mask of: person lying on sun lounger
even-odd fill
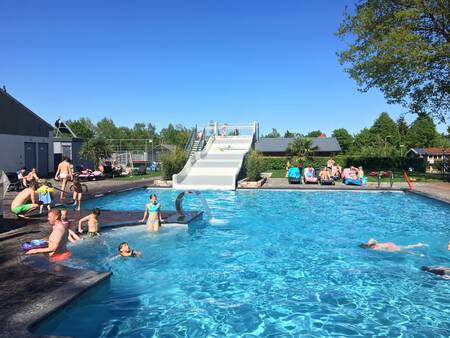
[[[308,165],[306,169],[305,170],[304,177],[305,175],[305,183],[317,183],[319,178],[315,177],[315,172],[311,165]]]

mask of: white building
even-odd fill
[[[7,172],[14,172],[23,166],[28,170],[36,168],[39,176],[46,177],[54,169],[53,142],[53,127],[18,101],[3,89],[0,89],[0,170]]]

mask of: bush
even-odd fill
[[[261,174],[263,170],[263,160],[262,162],[263,157],[260,153],[254,150],[253,150],[249,152],[249,153],[246,160],[246,166],[247,176],[249,181],[257,181],[261,178]]]
[[[172,176],[180,172],[183,168],[186,163],[187,159],[185,152],[178,149],[162,156],[161,155],[162,169],[161,167],[162,175],[164,180],[172,180]]]

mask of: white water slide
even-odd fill
[[[180,173],[173,175],[173,188],[186,190],[190,189],[201,190],[235,190],[237,178],[242,166],[245,155],[251,150],[253,142],[258,138],[258,125],[255,121],[251,124],[219,124],[216,122],[203,130],[211,133],[203,150],[192,153],[186,164]]]

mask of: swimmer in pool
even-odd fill
[[[392,242],[379,243],[374,239],[369,239],[367,243],[364,243],[360,245],[361,248],[366,249],[389,251],[393,252],[394,251],[401,251],[407,249],[411,249],[415,248],[428,246],[428,245],[424,243],[420,243],[409,245],[401,246],[396,244]]]
[[[123,242],[119,244],[118,248],[118,252],[119,256],[126,257],[137,257],[141,255],[141,251],[131,250],[129,247],[127,242]]]
[[[145,209],[144,215],[142,220],[139,221],[143,223],[148,215],[148,219],[147,224],[148,229],[155,232],[159,231],[160,224],[162,223],[160,208],[160,203],[157,202],[157,197],[155,194],[151,194],[153,195],[150,195],[150,203],[147,203]]]

